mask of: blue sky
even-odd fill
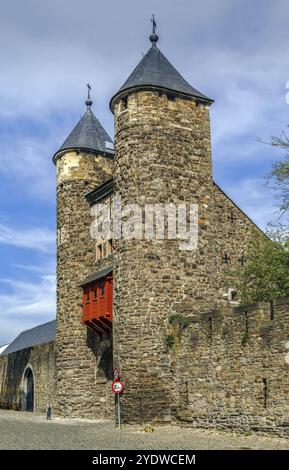
[[[160,49],[192,85],[216,101],[211,108],[214,178],[222,187],[256,223],[263,227],[277,216],[272,192],[264,185],[264,177],[274,162],[284,156],[283,152],[257,142],[257,137],[269,138],[282,132],[289,122],[288,114],[289,106],[285,101],[286,83],[289,79],[288,25],[289,3],[285,0],[256,0],[252,2],[236,0],[204,0],[198,3],[187,0],[170,0],[138,2],[129,0],[104,2],[65,0],[27,0],[23,2],[11,0],[1,5],[0,32],[0,249],[0,345],[10,341],[21,331],[55,318],[55,169],[50,159],[85,110],[86,83],[90,82],[93,87],[94,112],[108,132],[113,137],[113,117],[108,108],[109,99],[121,85],[149,47],[150,19],[154,11],[157,20]]]

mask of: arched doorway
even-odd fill
[[[25,372],[24,377],[23,390],[24,394],[23,399],[23,411],[28,411],[33,412],[34,410],[34,380],[33,373],[30,367],[28,367]]]

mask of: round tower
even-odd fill
[[[145,205],[173,205],[178,212],[179,205],[197,205],[198,242],[197,247],[182,249],[178,237],[170,239],[165,235],[163,240],[155,236],[148,240],[143,226],[142,238],[128,239],[121,238],[115,241],[114,280],[114,317],[113,321],[114,365],[120,367],[126,386],[127,394],[123,412],[125,420],[145,423],[155,421],[170,421],[172,413],[172,402],[178,398],[173,396],[174,378],[171,373],[170,340],[171,324],[177,319],[190,319],[196,314],[212,312],[216,297],[214,282],[215,270],[213,258],[214,245],[212,221],[212,175],[209,106],[213,101],[188,84],[157,47],[158,37],[154,31],[150,38],[152,46],[120,89],[111,99],[110,106],[115,118],[115,145],[114,176],[115,194],[121,196],[122,205],[137,203],[146,215]]]
[[[53,158],[57,171],[57,329],[56,336],[57,358],[57,406],[56,413],[61,416],[71,417],[94,418],[104,415],[105,395],[105,384],[97,383],[96,378],[96,369],[100,346],[100,338],[82,323],[82,290],[79,286],[87,276],[91,275],[95,270],[95,242],[91,237],[89,229],[92,221],[89,205],[84,197],[87,193],[111,177],[113,160],[113,145],[112,141],[95,116],[91,109],[92,102],[89,94],[86,102],[87,110]]]

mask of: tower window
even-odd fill
[[[97,300],[97,286],[94,286],[92,291],[93,299],[93,300]]]
[[[213,336],[213,322],[212,317],[209,317],[209,341],[212,342]]]
[[[170,94],[167,94],[167,98],[169,102],[170,101],[174,102],[175,100],[175,96]]]
[[[267,379],[265,378],[263,378],[263,405],[266,410],[268,403],[268,388]]]
[[[235,302],[238,301],[238,295],[237,291],[232,291],[231,294],[231,301]]]
[[[122,99],[122,103],[123,109],[127,109],[128,105],[128,98],[127,96]]]
[[[86,303],[90,303],[90,292],[91,291],[87,290],[86,295]]]
[[[96,260],[102,259],[103,257],[103,243],[101,243],[97,245],[96,250]]]
[[[103,251],[102,252],[102,257],[104,258],[108,256],[108,247],[107,242],[104,242],[102,246]]]
[[[104,283],[101,283],[100,286],[100,296],[103,297],[104,297],[105,293],[105,288]]]
[[[113,241],[114,240],[110,239],[108,241],[108,254],[109,254],[113,253],[114,249],[113,248]]]
[[[107,240],[107,241],[99,243],[96,247],[96,261],[105,258],[110,255],[114,251],[113,246],[113,240],[111,239]]]
[[[227,293],[226,296],[229,302],[231,303],[235,303],[235,304],[239,303],[239,299],[238,292],[236,289],[237,288],[229,288]]]

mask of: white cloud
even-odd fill
[[[32,0],[15,5],[12,0],[1,9],[2,22],[0,30],[0,40],[7,45],[0,50],[2,69],[0,80],[0,116],[12,126],[16,119],[32,119],[32,129],[20,127],[13,140],[9,138],[0,156],[0,167],[7,177],[11,173],[23,181],[22,189],[43,198],[54,191],[55,183],[51,155],[61,144],[84,111],[85,85],[89,80],[93,86],[94,110],[106,129],[112,133],[114,119],[108,109],[109,99],[127,77],[150,45],[149,40],[151,11],[155,11],[160,39],[160,48],[191,84],[217,100],[212,109],[212,132],[215,151],[220,161],[227,161],[227,154],[231,155],[230,160],[251,159],[256,136],[266,137],[281,131],[287,122],[288,108],[285,104],[285,84],[288,80],[288,53],[285,46],[288,42],[287,23],[288,2],[281,0],[274,2],[256,0],[250,9],[244,9],[241,1],[219,0],[217,9],[214,0],[206,0],[194,6],[186,0],[175,1],[157,2],[150,0],[135,9],[132,0],[99,4],[91,0],[84,0],[80,3],[75,0],[51,1],[47,4]],[[35,137],[38,131],[32,130],[36,123],[42,129],[41,136]],[[258,159],[262,153],[257,151],[253,157]],[[244,137],[243,141],[236,143],[237,137]],[[64,119],[59,126],[59,115]],[[118,21],[124,14],[125,21]]]
[[[265,229],[266,225],[271,222],[279,220],[280,214],[272,196],[272,192],[264,183],[264,179],[254,178],[245,178],[234,184],[222,185],[224,190],[237,204],[260,228]]]
[[[11,181],[15,184],[17,180],[17,185],[22,194],[32,196],[33,198],[37,197],[41,201],[45,200],[48,202],[52,201],[54,204],[55,198],[55,169],[52,160],[52,155],[57,146],[55,145],[50,137],[45,137],[22,135],[17,134],[11,138],[11,135],[7,135],[2,138],[2,151],[0,157],[0,172],[7,182]],[[55,132],[54,137],[57,141],[57,132]]]
[[[42,265],[43,266],[31,265],[25,265],[17,263],[13,263],[12,266],[16,268],[18,268],[22,270],[29,271],[37,273],[41,273],[45,272],[50,273],[54,271],[55,269],[55,262],[54,257],[52,257],[47,260],[46,264]]]
[[[0,281],[5,284],[10,292],[0,294],[0,303],[1,307],[0,314],[0,322],[1,326],[0,333],[0,345],[11,341],[22,331],[55,318],[56,306],[56,281],[54,275],[45,275],[35,282],[21,282],[14,279],[1,279]]]
[[[14,229],[4,224],[0,224],[0,244],[9,245],[22,248],[30,249],[38,251],[45,253],[49,253],[53,252],[55,244],[55,239],[56,237],[55,232],[50,229],[46,228],[33,227],[28,229]]]

